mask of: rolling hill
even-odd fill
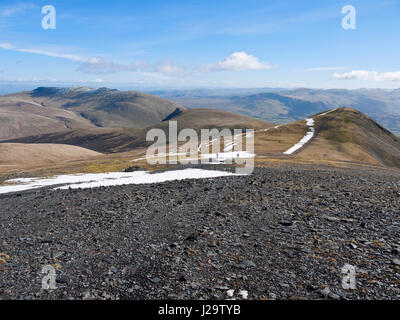
[[[136,148],[140,148],[148,146],[151,142],[146,142],[146,135],[149,129],[159,128],[167,132],[169,126],[168,121],[177,121],[178,126],[178,130],[189,128],[197,130],[209,128],[214,128],[221,129],[225,128],[234,129],[255,129],[268,128],[273,126],[273,124],[265,121],[229,112],[211,109],[184,109],[151,126],[140,129],[125,129],[99,128],[80,130],[75,130],[58,133],[52,133],[10,140],[7,142],[22,143],[45,143],[68,144],[82,147],[101,152],[110,153],[130,151]]]
[[[339,162],[351,164],[363,163],[381,166],[400,167],[400,139],[389,131],[364,114],[352,108],[345,107],[317,113],[308,119],[313,119],[313,137],[300,148],[289,154],[284,154],[302,140],[310,131],[310,127],[305,120],[298,120],[289,124],[277,126],[267,122],[227,112],[208,109],[187,109],[158,124],[142,129],[121,129],[99,128],[73,131],[35,136],[9,141],[15,143],[30,143],[65,144],[73,145],[105,153],[118,153],[145,148],[153,142],[146,142],[146,134],[149,129],[158,128],[168,131],[168,120],[176,120],[178,124],[178,130],[185,128],[192,128],[196,130],[203,128],[215,128],[219,129],[228,128],[255,128],[255,146],[256,160],[267,159],[283,159],[291,162],[304,161],[320,163],[330,163]]]
[[[21,150],[31,150],[33,155],[38,154],[32,144],[67,145],[83,148],[84,159],[91,151],[106,154],[116,154],[145,148],[154,142],[146,142],[146,134],[150,129],[159,128],[167,132],[170,121],[178,121],[178,131],[188,127],[197,131],[204,129],[255,129],[255,151],[257,158],[286,159],[292,161],[301,161],[364,163],[396,167],[400,167],[400,139],[365,114],[353,108],[341,107],[335,109],[327,108],[328,101],[334,101],[337,106],[349,99],[365,103],[365,97],[361,99],[358,92],[344,93],[340,90],[313,91],[309,89],[277,90],[273,92],[254,92],[250,95],[223,96],[233,103],[229,108],[236,106],[241,113],[253,114],[263,112],[265,117],[296,120],[279,126],[261,119],[220,109],[200,108],[187,109],[175,103],[136,91],[122,92],[113,89],[65,88],[42,87],[31,91],[0,97],[0,135],[4,153],[5,143],[11,143],[8,147],[10,154],[25,155]],[[300,149],[287,153],[310,133],[310,139]],[[310,119],[312,119],[312,135],[311,132]],[[17,144],[26,146],[19,148]]]
[[[21,169],[26,169],[38,167],[48,167],[54,165],[61,165],[70,163],[72,161],[82,161],[94,159],[101,157],[101,153],[75,146],[70,145],[52,144],[32,144],[10,143],[0,143],[0,172],[6,170],[7,172],[16,168]]]
[[[314,121],[313,127],[314,133],[311,139],[301,148],[289,155],[283,153],[289,149],[303,138],[311,128],[302,120],[265,131],[257,131],[255,137],[255,147],[257,155],[296,160],[306,160],[318,162],[331,161],[337,161],[353,163],[365,163],[385,166],[400,167],[400,139],[389,131],[364,114],[352,108],[345,107],[311,116]]]
[[[316,132],[315,137],[299,154],[300,157],[305,159],[322,160],[326,159],[348,161],[361,162],[396,167],[400,167],[400,138],[396,136],[376,122],[364,114],[352,108],[340,108],[334,112],[315,118],[315,128]]]
[[[80,87],[73,88],[40,87],[32,91],[0,96],[0,140],[10,139],[42,134],[84,129],[92,129],[97,127],[120,128],[142,128],[159,122],[167,117],[176,110],[184,110],[185,108],[175,103],[143,93],[135,91],[122,92],[108,88],[93,89]]]
[[[0,96],[0,140],[15,138],[51,132],[59,132],[67,130],[81,129],[95,127],[95,125],[71,111],[62,109],[52,106],[45,106],[34,99],[25,94],[17,94],[13,95]]]
[[[201,109],[187,109],[166,120],[173,120],[178,122],[178,130],[186,128],[191,128],[196,130],[203,129],[209,129],[213,128],[220,129],[226,128],[233,129],[265,129],[274,126],[273,123],[243,115],[231,112],[207,108]],[[162,128],[167,126],[163,120],[164,124],[157,124],[152,127]]]

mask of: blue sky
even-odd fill
[[[215,0],[107,1],[2,1],[0,3],[0,83],[45,83],[57,85],[65,83],[88,86],[135,86],[183,88],[190,87],[302,87],[327,88],[400,88],[400,4],[400,0],[296,1]],[[342,28],[342,8],[347,4],[356,8],[356,30],[346,30]],[[44,16],[41,12],[43,5],[52,5],[56,10],[56,30],[44,30],[41,24]]]

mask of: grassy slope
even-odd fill
[[[0,140],[16,138],[32,135],[42,134],[52,132],[59,132],[67,130],[74,130],[95,127],[92,123],[70,111],[48,106],[46,107],[23,94],[19,94],[8,96],[0,96]]]
[[[184,110],[185,108],[175,103],[143,93],[133,91],[127,92],[106,89],[87,92],[78,89],[57,94],[48,90],[37,90],[8,95],[0,96],[0,141],[30,136],[75,130],[90,129],[98,127],[127,128],[142,128],[160,122],[178,108]]]
[[[315,117],[316,134],[314,139],[308,144],[298,153],[298,157],[304,159],[324,159],[361,162],[391,166],[400,167],[400,139],[365,115],[354,109],[350,108],[341,108],[331,113],[320,117]]]
[[[49,167],[53,165],[64,165],[72,161],[84,161],[92,159],[97,159],[103,155],[97,152],[79,147],[67,145],[45,144],[24,144],[4,143],[0,143],[0,172],[9,172],[15,169],[21,170],[42,167]]]
[[[300,120],[287,125],[282,125],[277,128],[272,128],[267,131],[262,131],[256,132],[255,137],[255,153],[262,156],[269,155],[276,155],[276,152],[280,154],[287,150],[298,142],[306,133],[308,129],[304,120]]]
[[[53,105],[59,108],[73,112],[87,119],[92,123],[99,127],[128,128],[142,128],[158,122],[162,120],[178,108],[185,109],[185,108],[176,103],[147,94],[136,91],[119,92],[121,91],[103,88],[93,91],[81,91],[78,89],[55,95],[48,95],[45,93],[33,93],[34,99],[45,105]]]
[[[168,123],[167,121],[142,129],[113,129],[99,128],[87,130],[82,130],[60,133],[35,136],[15,140],[11,142],[34,143],[58,143],[75,145],[106,153],[118,152],[122,152],[145,147],[151,143],[146,142],[146,135],[149,130],[153,128],[159,128],[168,134]],[[273,126],[271,123],[232,113],[210,109],[187,109],[170,120],[178,121],[178,130],[185,128],[191,128],[197,130],[204,128],[216,128],[220,129],[225,128],[235,129],[266,128]]]

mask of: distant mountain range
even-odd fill
[[[301,88],[297,89],[239,89],[235,90],[225,89],[207,89],[174,91],[156,91],[148,92],[178,103],[189,108],[202,108],[206,107],[234,112],[278,123],[287,123],[304,118],[327,109],[343,107],[352,107],[366,114],[386,127],[394,133],[400,136],[400,90],[367,89],[351,90],[334,89],[328,90]]]

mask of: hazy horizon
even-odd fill
[[[201,90],[205,91],[210,90],[230,91],[243,90],[241,91],[250,90],[264,91],[281,90],[294,90],[298,89],[317,90],[346,90],[350,91],[365,90],[374,90],[391,91],[400,90],[400,86],[397,88],[370,88],[366,87],[352,88],[339,88],[299,87],[246,87],[204,86],[161,86],[143,85],[127,84],[103,83],[98,85],[94,85],[77,83],[48,83],[43,83],[20,84],[12,83],[0,83],[0,95],[16,93],[23,91],[30,91],[40,87],[49,87],[72,88],[86,87],[95,89],[102,88],[116,89],[120,91],[129,91],[134,90],[146,92],[159,91],[192,91]]]

